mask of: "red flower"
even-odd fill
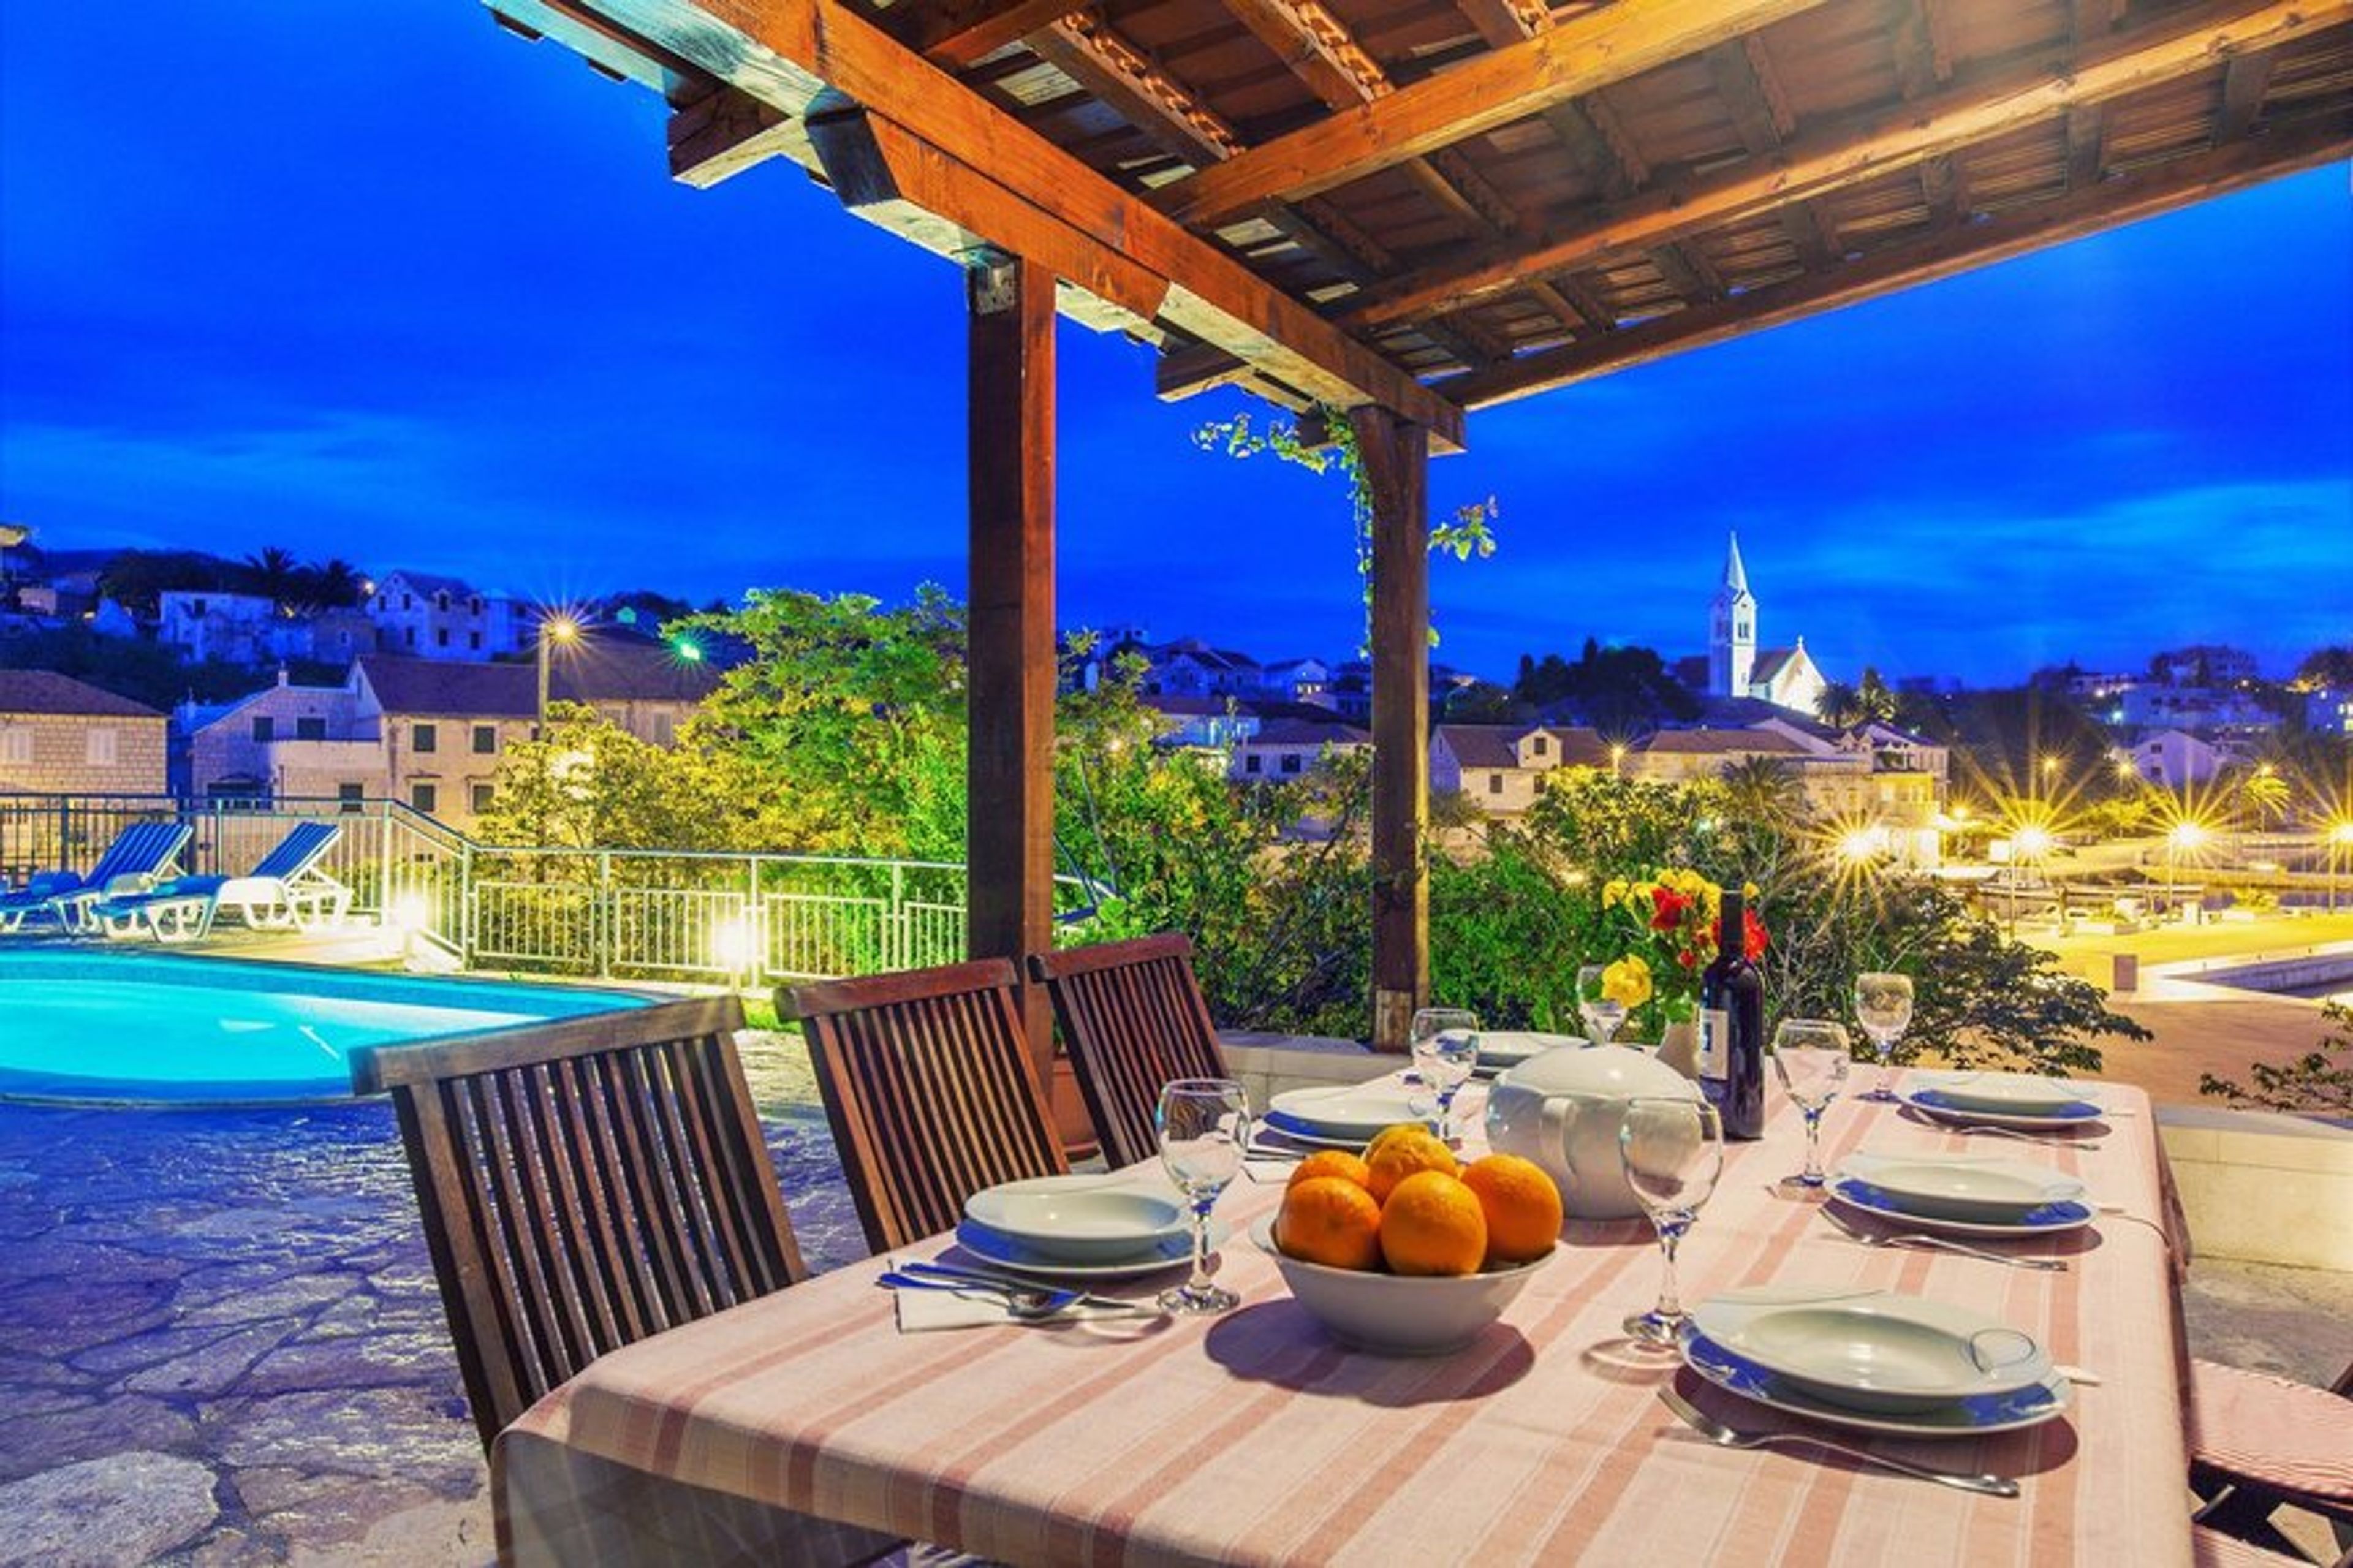
[[[1686,950],[1676,954],[1678,964],[1687,969],[1697,967],[1698,956],[1695,952]]]
[[[1767,950],[1768,939],[1766,928],[1755,909],[1744,909],[1743,947],[1746,958],[1752,963],[1761,959]]]
[[[1651,929],[1662,932],[1672,932],[1676,929],[1691,904],[1690,898],[1661,885],[1652,894],[1653,912],[1650,923]]]

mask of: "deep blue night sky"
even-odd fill
[[[453,572],[548,599],[645,585],[703,598],[773,584],[902,596],[920,579],[962,583],[962,301],[953,268],[850,218],[794,167],[777,163],[704,193],[666,180],[659,100],[596,77],[563,48],[505,37],[470,0],[327,11],[248,0],[132,0],[97,22],[69,7],[0,0],[0,517],[35,525],[39,543],[261,548]],[[1948,282],[1475,416],[1470,453],[1433,467],[1433,507],[1496,495],[1502,551],[1434,574],[1443,660],[1504,677],[1521,651],[1574,650],[1588,635],[1698,652],[1728,526],[1740,529],[1767,645],[1801,634],[1831,674],[1937,672],[2003,683],[2046,661],[2137,668],[2155,647],[2211,639],[2256,647],[2275,674],[2316,644],[2353,641],[2353,210],[2342,165]],[[1189,431],[1241,401],[1154,402],[1147,352],[1065,323],[1061,336],[1061,619],[1208,636],[1266,658],[1352,653],[1362,626],[1344,498],[1329,480],[1196,452]]]

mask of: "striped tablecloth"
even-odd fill
[[[870,1261],[607,1356],[539,1405],[502,1438],[496,1468],[501,1535],[518,1561],[578,1564],[674,1553],[715,1561],[741,1498],[1021,1563],[2127,1563],[2151,1568],[2190,1562],[2179,1352],[2154,1120],[2140,1091],[2109,1084],[2113,1133],[2095,1150],[1957,1137],[1874,1104],[1838,1103],[1827,1120],[1826,1150],[2000,1152],[2082,1175],[2097,1199],[2124,1207],[2076,1238],[2068,1273],[2039,1273],[1931,1251],[1864,1248],[1773,1187],[1800,1162],[1801,1126],[1784,1104],[1760,1143],[1732,1146],[1724,1180],[1681,1253],[1684,1300],[1765,1284],[1883,1287],[1970,1304],[2037,1334],[2055,1359],[2100,1374],[2063,1419],[1982,1441],[1894,1444],[1915,1458],[2020,1476],[2024,1495],[1998,1500],[1791,1452],[1727,1452],[1695,1439],[1652,1396],[1662,1373],[1609,1353],[1620,1320],[1652,1299],[1660,1264],[1647,1222],[1572,1226],[1567,1244],[1497,1325],[1464,1352],[1429,1361],[1378,1358],[1337,1348],[1293,1300],[1245,1231],[1279,1200],[1279,1185],[1238,1180],[1219,1208],[1235,1230],[1219,1277],[1245,1303],[1217,1320],[902,1334]],[[1723,1418],[1756,1427],[1774,1418],[1677,1372],[1678,1387]]]

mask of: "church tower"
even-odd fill
[[[1722,584],[1712,604],[1709,650],[1709,693],[1721,697],[1746,697],[1749,694],[1756,653],[1757,601],[1748,588],[1736,534],[1729,535],[1728,551]]]

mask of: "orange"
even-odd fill
[[[1379,1249],[1390,1270],[1399,1275],[1468,1275],[1479,1271],[1487,1248],[1487,1224],[1478,1197],[1461,1180],[1443,1172],[1427,1171],[1405,1176],[1381,1207],[1378,1230]]]
[[[1286,1185],[1294,1186],[1305,1180],[1320,1178],[1340,1178],[1350,1182],[1360,1187],[1369,1187],[1370,1173],[1364,1160],[1356,1155],[1343,1150],[1323,1150],[1308,1155],[1293,1171]]]
[[[1477,1196],[1487,1225],[1488,1247],[1485,1262],[1490,1265],[1525,1262],[1544,1256],[1555,1246],[1564,1217],[1562,1196],[1550,1176],[1536,1163],[1513,1154],[1491,1154],[1473,1163],[1463,1171],[1461,1179]]]
[[[1435,1172],[1452,1178],[1460,1169],[1452,1151],[1424,1129],[1408,1132],[1392,1130],[1366,1155],[1369,1190],[1374,1197],[1386,1204],[1394,1189],[1405,1179],[1418,1173]]]
[[[1377,1268],[1381,1258],[1382,1208],[1364,1187],[1344,1177],[1326,1175],[1295,1182],[1288,1187],[1275,1221],[1274,1237],[1277,1247],[1288,1257],[1336,1268],[1368,1271]]]
[[[1395,1140],[1410,1135],[1430,1136],[1430,1127],[1424,1122],[1408,1122],[1390,1125],[1384,1129],[1365,1147],[1364,1157],[1368,1161],[1381,1149]]]

